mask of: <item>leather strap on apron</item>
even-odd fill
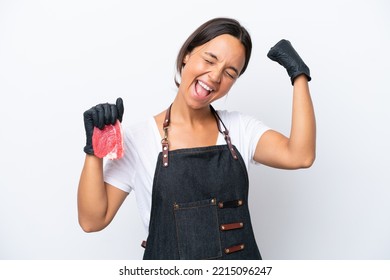
[[[170,115],[172,104],[171,104],[167,110],[163,124],[164,137],[161,141],[162,147],[163,161],[163,165],[164,167],[168,167],[169,163],[169,152],[168,131],[170,123]],[[238,157],[234,149],[230,138],[228,129],[226,127],[214,108],[210,104],[210,107],[211,111],[216,119],[217,123],[218,129],[224,136],[225,140],[234,159],[237,161]],[[222,123],[224,130],[221,129],[220,123]]]

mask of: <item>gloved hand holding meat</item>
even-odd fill
[[[84,112],[84,123],[86,134],[86,144],[84,148],[84,152],[90,155],[94,155],[100,158],[107,156],[110,159],[117,159],[123,157],[123,141],[121,125],[124,110],[123,101],[120,97],[116,99],[116,104],[103,103],[95,106]]]

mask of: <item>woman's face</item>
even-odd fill
[[[196,48],[190,53],[185,56],[184,61],[185,65],[182,70],[181,81],[179,89],[179,93],[183,95],[188,105],[195,109],[198,109],[207,106],[214,101],[226,95],[238,77],[245,63],[245,49],[241,42],[236,38],[227,34],[223,34]]]

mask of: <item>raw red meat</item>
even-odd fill
[[[106,157],[110,159],[118,159],[122,157],[124,153],[123,144],[123,137],[121,124],[118,119],[114,125],[107,125],[101,130],[95,126],[92,138],[92,142],[94,153],[97,157],[101,158]]]

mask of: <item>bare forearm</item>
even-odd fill
[[[302,163],[303,167],[307,167],[311,166],[315,159],[316,139],[316,125],[315,116],[307,79],[303,74],[294,80],[293,99],[292,122],[290,135],[289,146],[290,153]]]
[[[79,222],[83,229],[87,231],[93,231],[98,229],[103,226],[107,210],[107,193],[103,177],[103,164],[102,159],[87,154],[81,175],[78,190],[78,208]]]

